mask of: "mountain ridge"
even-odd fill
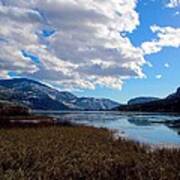
[[[167,96],[167,97],[163,99],[157,100],[154,101],[141,104],[140,104],[122,105],[117,108],[114,108],[114,110],[125,111],[132,111],[149,112],[167,112],[180,113],[180,88],[178,88],[176,92]]]
[[[0,81],[0,99],[5,100],[17,102],[22,104],[32,109],[39,110],[109,110],[119,105],[120,104],[116,102],[105,98],[99,98],[101,99],[90,97],[78,97],[71,93],[67,91],[60,91],[43,83],[31,79],[25,78],[13,78],[15,79],[1,80]]]
[[[154,101],[159,100],[160,100],[160,98],[154,97],[135,97],[137,98],[133,98],[128,101],[128,105],[142,104]]]

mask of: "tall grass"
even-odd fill
[[[0,180],[13,179],[17,180],[22,179],[30,179],[34,180],[39,179],[44,179],[51,180],[55,179],[59,180],[68,179],[110,179],[108,180],[115,179],[119,180],[130,179],[135,180],[142,179],[146,180],[161,179],[165,179],[169,180],[180,179],[180,151],[176,149],[161,150],[149,151],[148,147],[142,146],[132,142],[119,139],[114,140],[112,132],[105,129],[98,129],[91,127],[78,126],[74,127],[57,127],[27,128],[0,129]]]

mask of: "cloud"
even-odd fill
[[[0,78],[8,78],[9,76],[7,71],[3,70],[1,70],[0,73]]]
[[[169,69],[170,65],[169,63],[165,63],[164,65],[167,69],[168,67]]]
[[[156,25],[152,25],[151,28],[152,32],[156,34],[157,36],[157,38],[152,40],[152,41],[142,43],[141,47],[145,55],[147,55],[159,52],[164,48],[166,47],[170,47],[179,48],[180,46],[180,28],[166,27],[161,27]]]
[[[161,74],[157,74],[159,75],[156,75],[156,79],[162,79],[162,75]]]
[[[56,84],[66,89],[94,89],[98,86],[103,86],[111,88],[117,88],[121,89],[124,81],[130,78],[142,78],[146,77],[142,69],[143,65],[147,65],[152,66],[149,62],[144,59],[144,56],[161,51],[165,47],[180,47],[180,28],[166,27],[162,27],[155,25],[151,26],[152,32],[156,34],[157,38],[147,42],[142,43],[141,47],[135,47],[126,35],[127,33],[131,33],[140,25],[139,16],[136,10],[138,0],[85,0],[43,0],[43,4],[41,0],[0,0],[0,21],[1,25],[0,32],[0,73],[1,78],[7,77],[13,72],[19,76],[25,76],[42,80],[52,84]]]
[[[173,8],[180,7],[180,0],[169,0],[168,4],[166,6],[170,8]]]
[[[8,72],[14,71],[19,75],[24,75],[53,83],[62,85],[66,88],[84,88],[95,89],[97,85],[113,88],[121,88],[124,80],[130,78],[142,78],[145,76],[142,71],[142,66],[146,63],[144,58],[142,49],[134,46],[128,38],[123,34],[126,32],[131,33],[140,25],[139,16],[136,10],[137,0],[131,0],[127,1],[123,0],[65,0],[44,0],[43,3],[39,0],[5,0],[0,0],[0,23],[4,25],[0,29],[0,42],[1,48],[0,69],[6,72],[2,74],[8,74]],[[32,60],[34,58],[38,59],[38,63]],[[21,52],[28,52],[28,56],[25,54]]]
[[[179,16],[180,15],[180,11],[176,11],[174,15],[177,16]]]

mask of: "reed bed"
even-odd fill
[[[12,128],[0,129],[0,179],[5,180],[27,180],[38,180],[42,179],[49,180],[73,179],[74,180],[85,179],[89,180],[94,179],[113,180],[137,180],[152,180],[159,179],[176,180],[180,179],[180,153],[179,149],[157,149],[150,152],[149,147],[134,142],[121,139],[115,139],[112,132],[105,129],[99,129],[91,127],[81,126],[62,126],[37,127],[31,128]]]

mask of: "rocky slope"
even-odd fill
[[[108,99],[102,99],[88,98],[86,97],[80,98],[69,92],[59,91],[53,88],[39,82],[32,80],[24,78],[18,78],[20,79],[0,80],[0,99],[2,100],[6,100],[20,103],[32,109],[41,110],[108,110],[118,106],[119,104],[115,102]]]

